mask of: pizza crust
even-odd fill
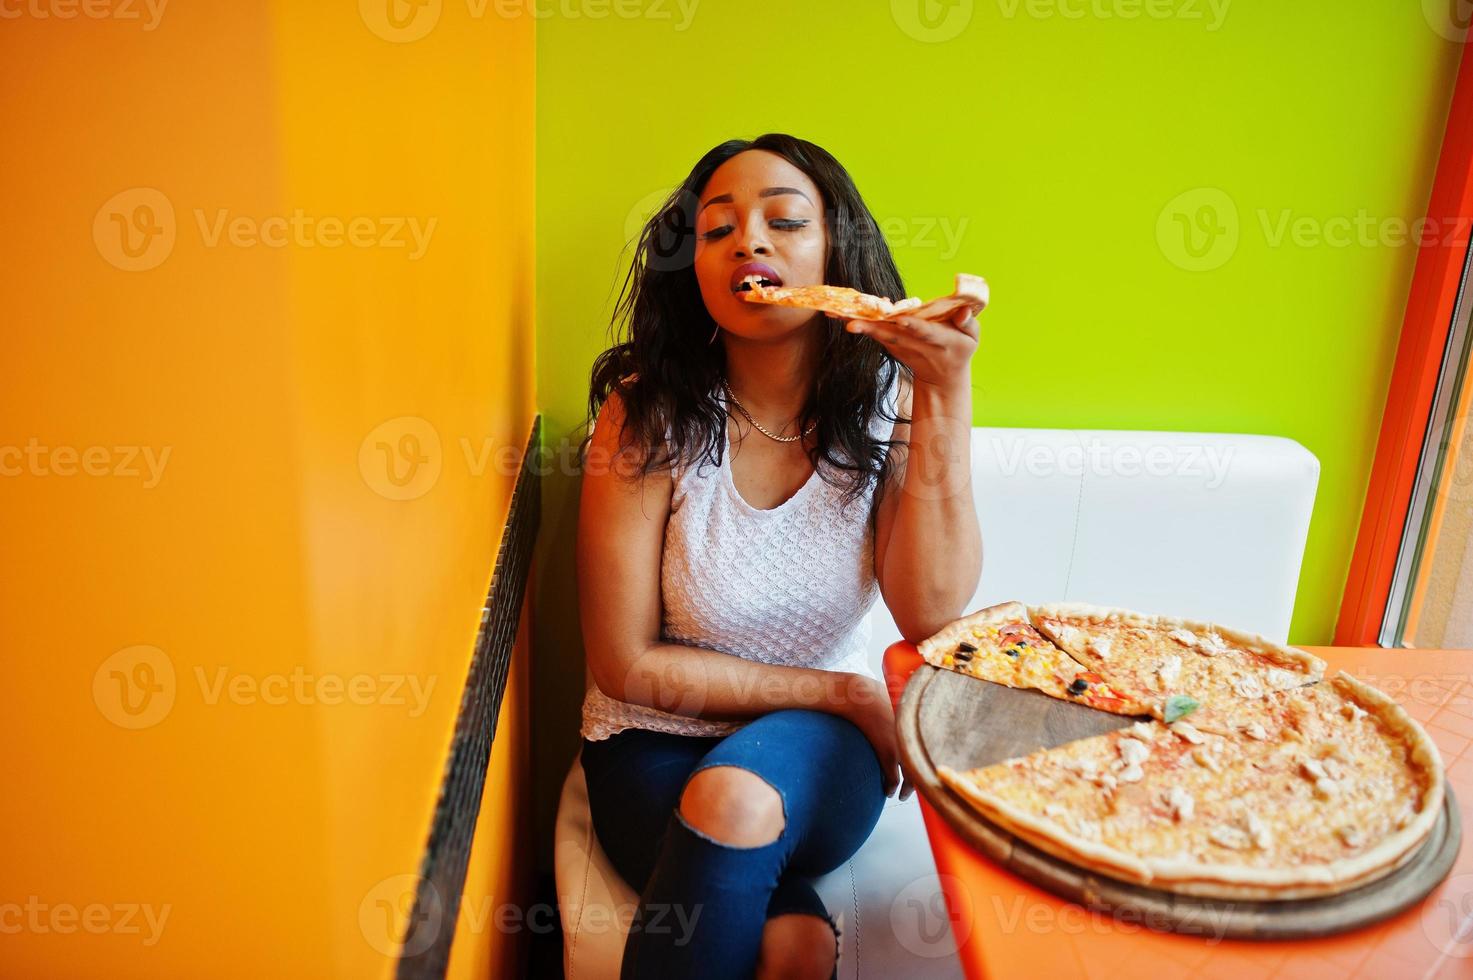
[[[988,305],[991,290],[983,277],[961,273],[956,276],[954,292],[948,296],[937,298],[908,311],[905,315],[934,321],[949,320],[962,308],[968,309],[970,316],[980,312]]]
[[[918,650],[924,659],[933,666],[945,668],[944,653],[962,641],[970,639],[972,628],[1008,622],[1030,623],[1028,607],[1017,601],[1009,601],[981,609],[953,622],[934,635],[918,644]]]
[[[1208,622],[1143,613],[1083,603],[1053,603],[1029,607],[1030,619],[1036,626],[1039,618],[1079,619],[1113,623],[1128,627],[1153,628],[1164,630],[1185,629],[1197,633],[1213,632],[1282,666],[1306,675],[1306,684],[1322,680],[1326,667],[1325,661],[1302,650],[1274,642],[1258,635]]]

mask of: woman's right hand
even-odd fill
[[[848,675],[843,703],[837,712],[856,726],[872,745],[880,763],[885,795],[889,797],[900,786],[900,800],[908,799],[913,789],[909,781],[904,779],[900,769],[895,718],[890,698],[884,682],[858,673]]]

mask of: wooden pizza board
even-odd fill
[[[914,671],[903,694],[897,715],[900,753],[906,774],[926,799],[967,842],[1007,870],[1066,899],[1154,929],[1224,938],[1287,939],[1320,937],[1365,926],[1401,912],[1420,901],[1448,875],[1461,844],[1460,819],[1449,787],[1442,815],[1414,857],[1388,876],[1349,892],[1321,898],[1278,901],[1243,901],[1194,898],[1121,881],[1087,870],[1043,852],[985,819],[939,780],[935,766],[944,764],[960,770],[988,765],[1044,748],[1130,726],[1136,721],[1026,690],[1017,690],[923,664]]]

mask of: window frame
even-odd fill
[[[1424,453],[1432,443],[1432,424],[1439,386],[1450,351],[1469,253],[1467,228],[1473,223],[1473,62],[1465,42],[1450,106],[1446,128],[1427,209],[1428,228],[1439,229],[1458,228],[1458,234],[1437,233],[1419,247],[1359,530],[1347,578],[1334,640],[1337,646],[1379,646],[1403,546],[1409,539],[1415,547],[1417,530],[1410,518]]]

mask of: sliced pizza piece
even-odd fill
[[[1378,879],[1410,859],[1432,828],[1444,799],[1443,771],[1434,746],[1419,726],[1386,696],[1342,673],[1331,681],[1241,700],[1237,709],[1255,717],[1264,737],[1210,734],[1183,720],[1168,726],[1154,720],[968,772],[940,767],[940,778],[987,819],[1045,851],[1098,873],[1179,893],[1234,899],[1286,899],[1338,893]]]
[[[900,315],[922,306],[921,300],[914,298],[893,302],[888,298],[870,295],[849,287],[822,285],[794,286],[765,286],[755,283],[736,294],[748,302],[815,310],[846,318],[878,320]]]
[[[1142,715],[1151,713],[1148,704],[1120,692],[1106,676],[1084,667],[1060,650],[1029,623],[1028,608],[1019,602],[1009,602],[982,609],[948,625],[935,635],[919,644],[919,651],[929,664],[1015,688],[1030,688],[1063,700],[1072,701],[1117,714]]]
[[[1191,712],[1198,728],[1221,725],[1220,708],[1234,701],[1316,682],[1324,676],[1324,662],[1306,652],[1271,642],[1261,637],[1210,624],[1080,604],[1057,604],[1030,608],[1030,622],[1084,666],[1109,675],[1116,687],[1149,704],[1154,716],[1169,723]]]
[[[871,320],[884,320],[904,316],[915,316],[923,319],[940,321],[952,319],[963,308],[973,315],[985,308],[989,300],[989,287],[983,277],[962,273],[956,275],[954,291],[950,294],[924,303],[918,298],[908,298],[896,301],[872,295],[847,287],[824,285],[792,286],[767,286],[759,278],[746,284],[737,294],[749,302],[817,310],[841,317]]]
[[[954,290],[950,295],[931,300],[908,311],[904,311],[904,315],[935,321],[952,320],[959,309],[965,308],[971,316],[981,312],[989,302],[990,290],[986,281],[981,277],[960,272],[956,277]]]

